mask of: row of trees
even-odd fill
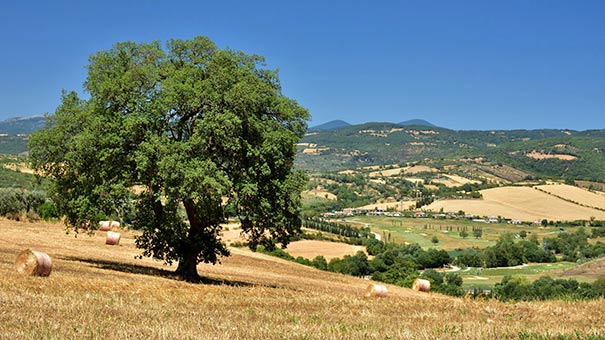
[[[605,278],[598,279],[592,283],[580,282],[574,279],[555,279],[548,276],[544,276],[530,283],[526,277],[516,275],[514,276],[505,276],[500,283],[496,284],[492,292],[486,295],[503,301],[516,300],[523,300],[527,301],[555,299],[592,299],[600,297],[605,297]]]
[[[488,268],[514,266],[529,262],[544,263],[557,262],[557,254],[565,261],[575,262],[581,260],[586,260],[600,257],[605,255],[605,243],[599,241],[592,244],[588,242],[589,236],[598,237],[605,234],[605,228],[592,228],[591,236],[582,228],[573,233],[561,232],[557,236],[544,238],[541,244],[536,238],[524,239],[516,241],[513,234],[505,234],[501,236],[496,245],[482,249],[466,249],[457,256],[453,263],[460,266]]]
[[[454,259],[453,264],[465,267],[482,267],[487,268],[515,266],[530,262],[556,262],[555,253],[544,250],[536,240],[525,240],[515,241],[513,234],[503,234],[495,245],[484,249],[467,249],[463,251]]]
[[[306,217],[303,221],[303,227],[330,233],[351,238],[368,238],[373,237],[368,227],[364,228],[360,228],[354,227],[348,224],[344,224],[332,222],[330,222],[318,217]]]

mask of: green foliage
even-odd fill
[[[469,235],[468,231],[465,228],[463,229],[459,232],[460,237],[462,237],[464,239],[468,237]]]
[[[477,249],[467,249],[463,251],[454,259],[453,264],[463,267],[482,267],[484,262],[481,250]]]
[[[431,283],[431,291],[438,292],[449,295],[454,296],[463,296],[465,292],[462,287],[463,281],[459,275],[455,273],[441,273],[431,269],[429,270],[425,270],[420,277],[429,280]]]
[[[287,260],[291,261],[295,261],[303,264],[310,265],[310,262],[302,261],[300,262],[284,250],[280,248],[267,249],[264,245],[259,245],[256,249],[257,252],[273,256]]]
[[[27,136],[19,134],[10,134],[8,135],[0,135],[0,154],[11,155],[16,155],[21,154],[27,151]]]
[[[385,251],[386,249],[386,244],[383,242],[379,240],[372,238],[366,242],[366,249],[369,255],[376,255]]]
[[[313,262],[311,260],[301,257],[303,256],[298,256],[294,261],[297,263],[302,264],[308,266],[313,266]]]
[[[545,248],[563,256],[564,260],[573,262],[583,260],[599,257],[605,255],[605,244],[599,241],[593,244],[588,243],[588,235],[584,228],[580,228],[574,233],[561,232],[556,237],[548,238],[544,238],[543,243]]]
[[[263,245],[270,248],[276,243],[287,245],[291,237],[300,231],[301,222],[299,216],[300,197],[306,178],[301,171],[292,171],[296,150],[295,145],[305,132],[308,112],[293,100],[283,95],[276,70],[265,69],[262,57],[228,49],[222,50],[206,37],[197,37],[191,40],[170,40],[164,50],[158,42],[144,43],[123,42],[91,56],[85,87],[91,99],[81,100],[75,92],[64,93],[55,114],[47,117],[47,127],[31,135],[29,147],[32,166],[52,180],[51,194],[60,213],[66,215],[66,222],[75,228],[90,221],[92,225],[103,215],[127,216],[135,200],[137,225],[144,233],[135,241],[144,254],[169,263],[179,261],[177,272],[187,279],[198,280],[196,265],[200,262],[215,263],[219,256],[229,255],[220,239],[221,223],[232,217],[239,220],[251,248]],[[134,198],[129,189],[136,184],[145,189]]]
[[[47,199],[46,195],[42,192],[38,191],[27,191],[19,189],[0,188],[0,216],[14,216],[23,213],[27,214],[30,213],[37,212]]]
[[[524,300],[529,301],[536,300],[559,299],[592,299],[605,296],[605,292],[601,287],[601,282],[597,280],[592,285],[587,283],[580,283],[574,279],[554,279],[548,276],[543,276],[531,283],[525,278],[521,276],[505,276],[500,283],[496,284],[493,291],[493,296],[503,301],[514,300]]]
[[[323,131],[305,136],[304,142],[313,143],[329,149],[319,155],[300,155],[296,162],[302,167],[311,170],[333,170],[358,167],[366,165],[378,165],[421,161],[427,158],[437,160],[442,158],[459,159],[481,157],[493,164],[507,165],[525,172],[527,177],[556,177],[568,179],[605,180],[602,171],[605,167],[605,132],[601,130],[584,131],[538,130],[478,131],[456,131],[439,128],[402,127],[396,124],[384,123],[367,123],[328,131]],[[548,154],[562,154],[574,156],[575,160],[560,160],[555,158],[535,159],[525,156],[532,151],[539,151]]]
[[[453,263],[460,266],[473,267],[483,267],[490,268],[515,266],[530,262],[547,263],[556,262],[556,258],[553,252],[548,250],[544,250],[536,241],[525,240],[515,241],[513,234],[503,234],[495,245],[482,250],[476,249],[467,249],[462,251],[456,258]]]
[[[38,207],[37,212],[42,219],[46,220],[50,220],[59,218],[60,216],[56,206],[53,201],[47,201]]]
[[[13,214],[19,213],[25,210],[25,205],[23,192],[17,189],[0,189],[0,215],[4,215]]]
[[[360,251],[353,256],[349,255],[345,255],[342,259],[338,258],[333,258],[328,264],[328,270],[333,272],[351,275],[356,276],[362,276],[370,274],[370,270],[367,256],[364,252]]]
[[[312,266],[318,269],[323,270],[328,270],[328,263],[324,256],[319,255],[315,257],[312,262]]]
[[[474,237],[477,239],[480,239],[482,237],[483,233],[483,232],[482,228],[474,228],[472,232]]]
[[[353,208],[369,204],[380,197],[377,190],[370,190],[376,186],[376,183],[369,182],[367,178],[360,174],[354,175],[350,175],[334,173],[327,173],[308,184],[307,189],[314,189],[317,185],[321,184],[326,191],[336,195],[336,200],[330,199],[314,198],[303,201],[303,213],[308,216],[313,216],[321,214],[325,212],[341,210],[345,208]],[[390,189],[384,186],[380,192],[384,195]]]
[[[374,236],[371,233],[369,228],[361,228],[353,227],[349,224],[343,223],[330,222],[318,217],[306,217],[303,221],[303,226],[306,228],[318,230],[338,235],[344,236],[350,238],[369,238]]]
[[[5,168],[0,166],[0,188],[17,188],[31,190],[39,188],[34,175],[27,173],[18,172],[11,170]]]

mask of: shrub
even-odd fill
[[[59,214],[56,206],[53,202],[49,201],[47,201],[38,207],[37,212],[41,218],[45,220],[49,220],[57,218],[59,218]]]
[[[35,213],[46,201],[47,197],[43,192],[37,191],[25,191],[20,189],[8,188],[0,188],[0,215],[5,216],[8,218],[16,220],[22,220],[27,219],[28,213],[32,218],[34,215],[29,213]],[[24,213],[26,217],[24,218],[20,215]]]
[[[324,256],[320,255],[319,255],[315,257],[312,262],[312,266],[318,269],[323,270],[327,270],[328,268],[328,263]]]
[[[295,262],[308,266],[313,266],[313,265],[312,261],[301,256],[298,256],[295,260]]]
[[[10,218],[21,212],[26,210],[25,198],[23,192],[18,189],[4,189],[0,189],[0,215],[6,216]]]

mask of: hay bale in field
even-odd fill
[[[412,289],[418,291],[425,292],[429,292],[430,290],[430,281],[423,279],[415,279],[413,282]]]
[[[102,231],[108,231],[112,228],[119,228],[120,226],[120,222],[116,221],[100,221],[99,224],[99,230]]]
[[[109,245],[118,245],[120,240],[121,234],[117,232],[109,231],[107,233],[106,240],[106,244]]]
[[[99,224],[99,230],[102,231],[109,231],[110,229],[110,222],[112,221],[100,221]]]
[[[371,284],[367,287],[366,292],[366,297],[386,297],[388,292],[387,287],[383,285],[377,284]]]
[[[16,270],[21,274],[40,276],[46,276],[50,275],[52,266],[50,257],[46,254],[41,252],[34,251],[27,249],[20,252],[17,257],[15,265]]]

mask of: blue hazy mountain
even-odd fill
[[[45,124],[46,118],[40,114],[35,116],[25,117],[17,117],[8,119],[0,122],[0,133],[7,134],[29,134],[42,128]]]
[[[437,126],[425,120],[421,119],[411,119],[413,120],[409,120],[398,123],[398,125],[407,126],[420,126],[437,127]]]
[[[309,128],[309,131],[326,131],[338,129],[343,127],[347,127],[352,125],[342,120],[334,120],[329,122]]]

